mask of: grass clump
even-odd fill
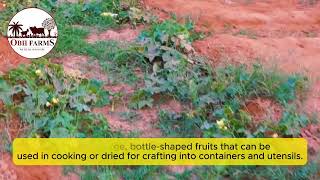
[[[310,121],[305,115],[295,113],[295,110],[287,108],[287,104],[292,102],[299,94],[303,92],[303,85],[307,83],[304,78],[296,75],[287,77],[283,76],[263,70],[261,66],[257,65],[251,71],[242,66],[239,67],[233,66],[224,67],[216,69],[211,69],[207,67],[196,67],[201,65],[196,65],[191,71],[187,65],[180,73],[175,67],[170,71],[165,70],[163,74],[158,73],[157,76],[147,80],[145,89],[152,94],[165,93],[169,94],[185,104],[189,104],[189,108],[188,112],[183,112],[179,115],[162,115],[170,112],[160,113],[160,123],[167,135],[168,129],[177,130],[176,134],[189,134],[180,132],[179,128],[187,132],[194,132],[194,136],[200,137],[198,132],[202,132],[200,136],[209,137],[265,137],[265,132],[270,131],[277,133],[281,136],[297,136],[301,128],[305,127]],[[274,126],[267,123],[275,119],[265,119],[265,123],[257,125],[253,123],[251,115],[245,111],[246,102],[260,97],[269,99],[279,102],[285,110],[279,125]],[[295,78],[295,83],[291,84],[290,91],[287,84]],[[164,123],[166,119],[170,119],[168,123]],[[286,97],[285,99],[278,97]]]
[[[137,90],[131,97],[131,101],[129,105],[130,108],[135,109],[140,109],[146,107],[152,107],[153,99],[151,98],[151,94],[143,90]]]
[[[107,53],[101,54],[103,55],[97,58],[101,66],[108,73],[110,82],[117,82],[122,81],[130,85],[136,85],[142,79],[138,76],[143,76],[145,72],[147,72],[149,68],[149,64],[141,53],[141,46],[138,44],[134,44],[124,45],[120,43],[112,43],[112,46],[107,46]],[[101,42],[95,45],[102,44],[106,44]],[[97,49],[99,48],[94,48]]]
[[[302,93],[306,91],[307,87],[307,78],[298,74],[292,75],[286,75],[273,71],[264,70],[261,65],[254,65],[249,68],[243,65],[239,66],[235,66],[231,65],[222,67],[213,67],[206,64],[203,59],[185,55],[187,46],[181,46],[181,40],[185,40],[185,44],[192,43],[191,35],[193,32],[193,26],[189,24],[181,24],[173,19],[154,24],[148,29],[141,33],[140,38],[141,45],[143,49],[136,50],[137,54],[141,54],[148,63],[149,68],[145,68],[144,87],[132,95],[130,106],[134,109],[138,109],[146,107],[152,107],[153,101],[153,96],[158,95],[170,96],[186,105],[188,110],[178,114],[164,111],[159,114],[160,123],[159,126],[163,131],[166,136],[175,137],[218,137],[266,137],[266,132],[271,131],[281,136],[286,137],[291,136],[296,137],[300,129],[306,126],[311,121],[305,115],[301,114],[293,113],[295,110],[290,109],[288,103],[293,109],[295,108],[293,102],[300,97]],[[245,109],[247,102],[257,98],[264,98],[278,103],[284,110],[280,124],[273,126],[270,122],[275,119],[265,119],[264,123],[258,124],[254,124],[251,115]]]
[[[190,58],[184,54],[185,52],[181,45],[174,39],[183,36],[186,43],[191,43],[190,34],[192,34],[192,26],[180,24],[174,20],[168,20],[154,25],[140,35],[140,40],[144,48],[141,52],[145,59],[149,61],[151,72],[146,70],[144,80],[144,88],[136,92],[131,100],[131,107],[136,109],[147,107],[151,107],[153,101],[152,97],[156,95],[166,95],[178,100],[184,104],[188,105],[188,112],[184,112],[177,114],[166,112],[160,112],[159,116],[160,120],[160,127],[166,136],[191,137],[265,137],[266,131],[272,131],[279,134],[279,136],[296,136],[299,130],[311,121],[306,116],[299,114],[292,114],[287,105],[291,103],[298,98],[306,90],[307,84],[307,79],[300,75],[292,75],[288,76],[274,71],[268,71],[263,69],[261,65],[255,65],[250,68],[243,66],[226,66],[213,68],[205,63],[201,58]],[[245,111],[246,102],[257,98],[265,98],[279,103],[285,110],[280,124],[274,127],[267,123],[256,125],[253,124],[251,115]],[[266,123],[274,119],[265,119]],[[298,131],[293,132],[294,128]]]
[[[7,113],[14,113],[18,114],[22,121],[30,126],[29,131],[27,136],[36,137],[34,136],[47,137],[110,137],[109,127],[104,117],[90,112],[93,107],[99,107],[109,104],[109,92],[103,90],[102,83],[96,80],[75,79],[65,74],[62,67],[58,65],[50,63],[43,59],[41,60],[33,61],[30,66],[21,66],[8,72],[6,75],[0,77],[0,81],[2,85],[0,91],[0,98],[4,103]]]
[[[75,24],[77,25],[92,26],[96,26],[100,28],[106,28],[115,27],[117,24],[116,20],[114,17],[118,7],[119,1],[115,2],[111,0],[106,0],[104,1],[95,1],[83,3],[64,3],[58,6],[54,9],[55,19],[57,23],[64,26],[67,24],[71,25]],[[60,28],[62,26],[59,26],[59,30]]]
[[[190,113],[185,112],[178,114],[180,113],[174,113],[166,111],[160,111],[159,114],[159,123],[158,125],[165,137],[174,137],[189,138],[200,137],[201,133],[199,131],[199,126],[201,123],[201,119],[198,117],[192,116],[192,112]]]
[[[84,39],[89,33],[89,31],[83,28],[78,28],[70,26],[66,26],[61,28],[63,29],[59,29],[59,39],[57,44],[54,49],[52,54],[49,55],[52,56],[61,56],[69,53],[73,53],[82,55],[87,54],[91,47]]]
[[[142,41],[149,39],[154,42],[160,43],[162,45],[169,47],[179,47],[179,45],[182,49],[185,44],[182,44],[185,43],[190,43],[200,38],[201,38],[202,34],[195,31],[194,28],[194,24],[190,19],[186,19],[184,24],[179,23],[176,19],[172,18],[174,19],[169,19],[165,20],[162,22],[156,22],[152,24],[150,28],[145,30],[140,34],[139,39]],[[182,41],[183,39],[184,43],[178,44],[178,43]]]

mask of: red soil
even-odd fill
[[[272,37],[291,36],[300,36],[308,32],[319,32],[319,28],[320,12],[318,11],[319,5],[308,6],[304,3],[298,3],[298,1],[292,0],[284,0],[280,1],[274,0],[257,0],[249,2],[245,0],[239,0],[235,2],[223,0],[207,0],[197,1],[175,0],[164,0],[160,1],[152,0],[145,0],[146,6],[159,10],[162,12],[173,12],[180,16],[191,16],[196,21],[198,29],[215,33],[223,33],[226,31],[237,29],[245,29],[256,30],[262,36]]]
[[[280,120],[281,118],[282,111],[283,111],[280,105],[275,102],[271,101],[272,100],[259,98],[250,101],[246,103],[245,111],[246,111],[252,115],[253,120],[257,123],[258,123],[264,120],[271,120],[276,122]]]
[[[71,54],[60,58],[52,59],[51,62],[55,63],[60,64],[62,65],[66,74],[73,77],[80,78],[97,79],[103,81],[107,81],[107,78],[103,72],[97,61],[89,61],[89,57],[85,56]]]
[[[0,11],[4,9],[6,5],[1,2],[0,3]]]
[[[1,36],[0,37],[0,75],[15,67],[23,63],[28,63],[27,59],[23,58],[13,51],[9,44],[7,39]],[[0,179],[7,179],[11,180],[22,179],[32,179],[25,175],[29,173],[28,171],[22,172],[17,172],[25,169],[22,167],[15,167],[12,163],[8,154],[0,153]],[[0,120],[0,135],[5,134],[9,139],[7,140],[11,141],[18,136],[23,129],[23,125],[22,125],[17,117],[13,116],[11,120],[8,124]],[[2,111],[3,105],[0,101],[0,112]],[[0,10],[3,8],[3,4],[0,3]],[[2,142],[0,142],[0,146],[3,146]]]
[[[318,154],[316,153],[320,151],[320,125],[309,125],[309,126],[303,129],[301,133],[302,137],[308,140],[309,152],[316,155]]]
[[[12,159],[10,154],[1,152],[3,144],[0,141],[0,180],[16,180],[20,179],[29,180],[40,180],[44,179],[49,180],[75,180],[79,179],[77,175],[73,174],[63,175],[63,167],[59,166],[17,166],[13,164]],[[14,115],[8,124],[4,123],[5,122],[0,121],[0,136],[4,134],[7,136],[9,141],[12,141],[19,136],[19,134],[24,130],[24,126],[21,123],[18,117]]]
[[[142,29],[142,26],[140,26],[135,29],[127,28],[122,29],[118,30],[108,30],[104,32],[90,34],[87,38],[87,42],[92,43],[99,41],[111,40],[118,41],[124,41],[131,42],[135,40],[138,36]]]
[[[156,127],[158,119],[158,114],[160,110],[165,110],[173,112],[181,112],[183,108],[181,104],[176,101],[172,100],[165,100],[165,102],[160,103],[156,105],[152,108],[145,108],[137,111],[136,117],[133,119],[126,119],[120,115],[123,113],[131,111],[123,104],[117,104],[113,107],[111,106],[100,108],[95,109],[95,112],[104,114],[108,121],[112,130],[116,131],[120,131],[126,133],[134,132],[138,133],[140,137],[162,137],[160,129]]]
[[[309,77],[312,83],[306,101],[301,106],[307,113],[320,113],[320,10],[320,2],[303,0],[257,0],[253,1],[241,0],[204,0],[198,1],[176,0],[144,0],[147,9],[152,9],[160,15],[162,19],[168,17],[171,12],[177,14],[178,17],[183,17],[190,16],[196,23],[196,30],[208,32],[212,35],[193,43],[194,48],[201,54],[206,56],[215,63],[234,63],[249,64],[256,63],[257,59],[265,66],[275,66],[287,73],[292,73],[301,72]],[[247,110],[253,115],[255,120],[259,121],[261,116],[272,115],[274,119],[280,119],[281,110],[278,106],[267,100],[256,100],[247,104]],[[319,125],[308,127],[301,132],[302,136],[308,140],[311,151],[315,152],[319,152],[320,148]]]
[[[24,63],[28,63],[30,62],[26,59],[18,55],[10,46],[7,39],[4,36],[3,38],[0,34],[0,74],[2,74],[13,68],[18,66],[20,64]],[[1,3],[0,6],[1,8]]]
[[[12,163],[11,156],[8,154],[2,154],[4,153],[0,154],[2,158],[1,160],[0,158],[0,180],[4,175],[3,180],[16,180],[20,179],[27,180],[44,180],[42,179],[51,180],[77,180],[78,178],[75,174],[71,174],[65,177],[62,173],[62,167],[58,166],[16,166]]]
[[[319,12],[320,4],[318,0],[314,3],[309,3],[312,1],[284,0],[263,0],[250,1],[242,0],[238,1],[232,0],[209,0],[197,1],[175,0],[145,0],[146,8],[153,9],[163,17],[167,17],[170,12],[176,13],[180,17],[191,16],[196,22],[196,29],[203,31],[211,32],[210,36],[193,44],[196,50],[210,59],[216,62],[254,64],[258,58],[262,64],[269,66],[276,66],[285,72],[293,73],[302,72],[311,78],[313,82],[306,104],[308,112],[319,112],[320,104],[319,86],[320,68],[320,10]]]
[[[10,121],[6,122],[1,119],[0,120],[0,135],[6,135],[4,136],[8,137],[8,141],[12,141],[16,138],[19,137],[20,133],[21,135],[25,129],[26,126],[22,123],[17,115],[13,115],[10,117]],[[0,143],[0,146],[3,145],[1,141]],[[1,104],[0,106],[0,113],[1,111]],[[1,146],[0,148],[1,150]]]

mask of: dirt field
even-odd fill
[[[152,0],[145,0],[145,3],[148,8],[153,9],[166,18],[170,12],[175,13],[182,17],[191,16],[197,23],[197,29],[211,33],[210,36],[200,41],[195,42],[194,46],[199,53],[205,55],[213,61],[224,62],[243,63],[248,64],[256,62],[257,59],[264,64],[268,66],[276,66],[286,72],[301,72],[307,74],[313,81],[309,97],[304,107],[310,112],[320,112],[320,84],[319,80],[320,74],[320,14],[320,4],[309,1],[305,1],[285,0],[281,1],[273,0],[258,0],[254,1],[238,0],[206,0],[196,1],[174,0],[164,0],[160,1]]]
[[[268,67],[275,67],[287,73],[302,73],[308,76],[311,81],[310,90],[306,97],[305,103],[301,105],[301,109],[309,113],[320,112],[320,10],[320,2],[303,0],[285,0],[281,1],[273,0],[258,0],[254,1],[238,0],[206,0],[196,1],[174,0],[164,0],[160,1],[152,0],[145,0],[145,4],[148,9],[152,9],[164,18],[168,17],[170,13],[175,13],[180,17],[190,17],[197,23],[196,28],[201,31],[209,32],[211,35],[202,40],[196,42],[192,45],[199,53],[204,55],[216,63],[223,63],[250,64],[259,62]],[[306,132],[301,134],[308,139],[310,145],[316,150],[320,150],[320,125],[306,128]],[[255,107],[262,107],[257,110],[253,110],[252,114],[259,114],[259,109],[263,108],[264,104],[258,103]]]

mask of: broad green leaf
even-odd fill
[[[60,127],[61,128],[55,128],[50,131],[50,138],[66,138],[70,137],[70,135],[68,129]]]

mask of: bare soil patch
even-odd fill
[[[320,125],[309,125],[309,126],[303,129],[301,133],[301,136],[306,139],[308,140],[309,151],[313,154],[316,155],[318,154],[316,153],[320,151]]]
[[[102,81],[106,81],[107,79],[106,75],[103,72],[97,61],[90,61],[89,58],[90,57],[71,54],[60,58],[52,59],[51,62],[63,65],[66,74],[75,77],[80,78],[97,79]]]
[[[25,64],[29,63],[29,60],[20,56],[11,48],[7,39],[7,38],[4,37],[0,35],[0,74],[2,74],[8,71],[13,68],[18,66],[20,64]],[[1,3],[0,6],[1,8]]]
[[[138,28],[132,29],[131,27],[127,27],[117,30],[109,30],[102,32],[95,32],[90,34],[87,38],[87,42],[92,43],[99,41],[103,41],[110,40],[126,42],[131,42],[135,40],[138,36],[143,28],[143,26],[139,26]]]
[[[252,117],[254,121],[258,123],[264,120],[269,119],[267,120],[272,120],[276,122],[280,121],[281,117],[283,111],[280,105],[273,101],[268,99],[257,98],[248,102],[247,103],[245,109]]]
[[[127,134],[130,133],[138,133],[139,137],[161,137],[162,135],[160,130],[157,126],[158,118],[158,114],[160,110],[166,110],[174,112],[181,112],[183,109],[182,105],[178,102],[172,99],[168,99],[158,104],[151,108],[144,108],[137,111],[133,111],[137,114],[129,115],[127,113],[134,112],[127,108],[125,101],[124,103],[109,106],[102,108],[98,108],[93,111],[104,114],[108,121],[112,130],[115,131],[119,131]]]
[[[13,163],[10,155],[6,153],[1,153],[0,155],[3,159],[0,159],[0,179],[7,180],[16,180],[20,179],[27,180],[40,180],[44,179],[49,180],[75,180],[79,179],[75,174],[71,174],[66,176],[63,175],[63,168],[60,166],[15,166]]]

